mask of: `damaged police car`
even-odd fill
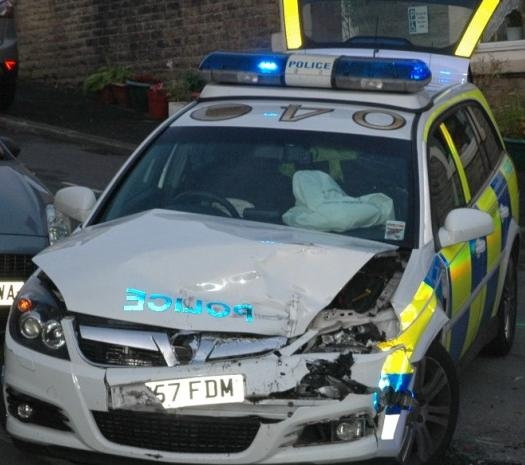
[[[517,176],[482,94],[468,80],[468,54],[479,37],[468,28],[459,28],[456,45],[435,41],[408,52],[408,39],[390,39],[377,34],[352,39],[341,33],[339,47],[318,31],[335,29],[312,27],[318,6],[341,8],[350,1],[285,1],[284,17],[289,49],[311,48],[291,53],[213,53],[204,60],[200,69],[210,82],[199,100],[167,121],[141,145],[97,201],[89,190],[75,186],[56,193],[56,208],[83,223],[78,232],[34,258],[40,268],[24,286],[11,310],[6,345],[4,393],[8,410],[7,429],[12,438],[45,446],[166,463],[260,464],[349,462],[385,458],[408,464],[433,463],[446,448],[454,432],[458,410],[457,368],[484,347],[495,355],[505,355],[512,347],[516,315],[516,264],[519,249]],[[433,32],[437,18],[464,16],[476,23],[489,17],[493,2],[472,2],[466,7],[453,2],[428,2],[426,16],[419,10],[420,23],[405,27]],[[406,10],[408,2],[387,2]],[[333,21],[341,27],[340,11]]]

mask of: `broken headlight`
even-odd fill
[[[9,320],[9,331],[14,340],[26,347],[44,354],[63,359],[69,359],[65,339],[61,322],[66,312],[64,303],[57,289],[44,273],[39,273],[31,277],[24,285],[17,297],[11,309]]]
[[[309,373],[301,380],[296,389],[296,393],[300,396],[340,399],[351,393],[367,393],[368,388],[352,380],[351,371],[355,354],[367,354],[377,349],[377,344],[395,336],[399,329],[399,323],[390,301],[401,280],[403,264],[399,253],[395,252],[376,257],[360,270],[339,293],[327,308],[320,312],[310,325],[310,329],[316,330],[318,334],[303,347],[303,353],[313,354],[331,354],[331,360],[327,360],[328,355],[307,363]]]
[[[391,298],[397,288],[401,279],[404,266],[403,260],[399,253],[394,252],[379,255],[375,257],[364,266],[343,288],[332,301],[328,308],[350,310],[360,314],[376,314],[380,311],[388,306]]]

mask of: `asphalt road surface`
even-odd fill
[[[515,345],[510,355],[503,359],[479,357],[461,374],[461,409],[459,422],[451,451],[444,465],[506,465],[525,464],[525,311],[520,304],[518,316],[518,325]],[[53,192],[66,185],[75,184],[84,185],[101,191],[124,161],[125,157],[100,152],[87,146],[80,146],[28,134],[3,132],[16,140],[23,149],[19,159],[36,173]],[[64,461],[34,457],[17,450],[0,427],[0,465],[65,465]],[[519,289],[519,304],[525,302],[525,255],[522,255],[518,285]]]

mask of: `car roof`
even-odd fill
[[[210,84],[204,90],[198,102],[188,111],[180,114],[171,122],[171,126],[260,128],[286,130],[285,129],[353,134],[409,140],[413,139],[413,124],[416,120],[424,126],[438,108],[447,108],[452,104],[468,99],[480,100],[483,96],[473,84],[457,84],[441,90],[431,91],[426,88],[416,93],[401,93],[366,91],[346,91],[330,89]],[[355,116],[361,114],[366,121],[369,114],[384,121],[391,117],[403,123],[398,125],[381,122],[377,125],[364,123]],[[284,115],[292,106],[296,106],[292,126],[283,125]],[[238,108],[245,106],[248,112]],[[216,116],[223,112],[226,117]]]
[[[452,98],[457,98],[472,91],[477,90],[476,86],[470,83],[455,84],[439,89],[428,86],[419,92],[413,93],[404,93],[342,90],[315,88],[285,87],[272,87],[260,86],[207,84],[200,96],[200,101],[242,99],[275,99],[321,101],[339,103],[361,104],[418,113],[429,110],[435,105]]]
[[[241,99],[245,98],[313,100],[343,103],[359,103],[369,105],[376,105],[384,107],[390,107],[407,111],[420,111],[429,107],[435,94],[428,89],[415,93],[391,93],[367,91],[362,92],[328,89],[316,88],[282,87],[263,87],[243,85],[239,86],[208,84],[201,94],[201,100],[214,99]]]

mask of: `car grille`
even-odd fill
[[[172,415],[163,413],[151,413],[124,411],[114,411],[104,412],[92,411],[93,415],[98,427],[105,438],[110,441],[118,444],[158,451],[185,453],[238,453],[247,449],[252,443],[262,422],[260,418],[256,417],[227,418]]]
[[[85,339],[79,338],[79,347],[84,356],[90,361],[97,364],[108,365],[136,367],[150,367],[167,366],[163,355],[157,351],[156,352],[111,344],[91,341]]]
[[[205,333],[197,332],[191,333],[171,329],[140,325],[129,322],[108,319],[81,314],[74,314],[77,331],[77,339],[79,348],[86,360],[99,365],[137,367],[161,367],[199,363],[207,361],[257,356],[270,353],[283,347],[287,342],[286,337],[272,337],[222,333]]]
[[[0,254],[0,278],[17,279],[26,279],[36,270],[36,266],[32,261],[32,256],[27,255]]]

